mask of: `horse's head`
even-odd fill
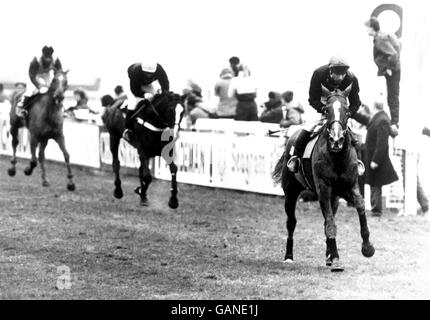
[[[327,100],[324,110],[327,120],[327,142],[329,151],[334,152],[340,152],[344,147],[347,131],[347,122],[350,117],[350,112],[347,98],[353,85],[348,86],[344,91],[337,89],[333,91],[330,91],[322,85],[323,95]]]
[[[176,125],[180,123],[184,112],[183,102],[182,101],[182,97],[178,94],[171,92],[167,95],[168,103],[161,103],[157,105],[158,117],[162,122],[164,126],[172,128]]]
[[[54,98],[59,100],[63,100],[64,98],[64,94],[68,87],[68,85],[67,74],[69,70],[65,71],[59,70],[55,72],[55,73],[49,88],[49,90]]]

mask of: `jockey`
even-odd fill
[[[166,73],[162,66],[155,62],[135,63],[128,67],[128,76],[130,80],[130,90],[135,99],[133,103],[131,99],[131,95],[128,95],[128,105],[127,107],[128,111],[133,111],[141,101],[145,101],[152,102],[155,97],[169,92],[169,81]],[[132,138],[131,133],[133,117],[130,115],[134,112],[126,112],[126,129],[123,134],[123,138],[127,141],[130,142]],[[123,110],[125,109],[124,104],[119,108]]]
[[[361,105],[359,94],[359,84],[357,79],[353,73],[349,69],[349,65],[343,59],[336,57],[332,57],[328,64],[322,66],[315,70],[311,79],[309,91],[309,103],[318,113],[322,113],[326,101],[322,94],[321,84],[331,91],[336,89],[345,90],[348,86],[352,84],[351,92],[348,97],[351,116],[353,119]],[[300,161],[299,157],[302,156],[314,128],[308,129],[303,128],[300,133],[296,141],[292,156],[287,163],[288,169],[292,172],[297,172],[299,167]],[[364,163],[358,158],[358,171],[359,175],[364,174]],[[358,140],[349,129],[352,145],[357,149]]]
[[[35,56],[30,64],[29,71],[29,76],[31,81],[36,88],[31,92],[27,92],[21,96],[17,103],[16,114],[21,117],[26,116],[27,112],[26,107],[24,103],[26,97],[40,93],[46,93],[50,85],[54,75],[56,71],[62,70],[62,66],[60,61],[58,58],[54,60],[53,55],[54,50],[52,47],[44,46],[42,49],[42,55],[39,59]]]

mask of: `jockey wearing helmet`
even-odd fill
[[[147,103],[151,103],[155,97],[158,97],[169,92],[169,81],[166,72],[160,64],[155,62],[148,62],[146,63],[134,63],[128,67],[128,75],[130,82],[130,91],[135,98],[135,102],[132,102],[130,93],[128,96],[128,110],[126,117],[126,129],[123,134],[123,138],[129,142],[132,140],[131,134],[133,116],[134,112],[129,112],[134,110],[141,101],[145,101]],[[124,104],[119,108],[124,109]]]
[[[54,75],[56,71],[62,70],[62,65],[59,59],[57,57],[54,61],[53,54],[54,50],[52,47],[44,46],[42,49],[42,55],[40,58],[34,57],[29,67],[29,76],[31,81],[35,87],[32,93],[29,93],[29,95],[34,95],[40,93],[46,93],[50,85]],[[16,111],[18,116],[24,116],[27,112],[26,107],[24,102],[26,94],[21,96],[18,102]]]
[[[359,94],[359,84],[357,79],[353,73],[349,70],[349,66],[346,61],[338,57],[332,57],[328,64],[322,66],[315,70],[312,76],[309,91],[309,104],[319,113],[323,113],[323,109],[327,100],[322,95],[322,85],[331,91],[336,89],[343,90],[352,85],[351,90],[348,96],[351,118],[355,118],[357,112],[361,105]],[[300,162],[299,158],[303,153],[310,138],[313,127],[310,131],[303,129],[297,138],[294,153],[287,163],[288,169],[292,172],[297,172],[299,167]],[[358,141],[352,131],[348,130],[351,135],[351,141],[355,148],[359,149]],[[364,174],[364,165],[360,159],[358,159],[358,171],[359,175]],[[357,155],[361,154],[357,150]]]

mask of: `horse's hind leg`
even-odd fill
[[[119,175],[120,169],[120,164],[118,156],[118,152],[120,141],[121,136],[116,136],[118,135],[111,134],[110,137],[110,149],[113,157],[112,166],[115,176],[115,180],[114,182],[115,186],[114,193],[113,193],[115,198],[120,199],[123,197],[123,191],[121,186],[120,173]]]
[[[179,203],[178,204],[177,193],[178,193],[177,188],[177,183],[176,174],[178,169],[174,162],[171,162],[169,166],[170,171],[171,175],[171,196],[169,200],[168,204],[170,208],[175,209],[178,207]]]
[[[45,158],[45,150],[48,142],[47,140],[43,140],[42,142],[41,140],[39,147],[39,151],[38,158],[41,170],[42,186],[47,187],[50,185],[48,181],[46,179]]]
[[[370,241],[370,233],[368,228],[365,210],[365,205],[364,200],[357,185],[350,193],[346,195],[346,200],[354,204],[354,206],[356,209],[359,217],[360,227],[361,236],[363,241],[362,246],[362,254],[366,257],[371,257],[374,255],[375,251],[374,247]]]
[[[140,203],[143,207],[148,205],[148,201],[146,193],[149,186],[152,180],[152,178],[148,165],[148,160],[149,160],[146,156],[143,151],[139,150],[140,166],[139,171],[139,175],[141,186],[134,191],[140,195],[141,199]]]
[[[17,164],[16,155],[16,150],[19,143],[18,136],[19,129],[18,126],[14,125],[12,125],[10,131],[12,138],[12,150],[13,152],[11,162],[11,166],[8,170],[8,174],[12,177],[15,176],[16,172],[16,162]]]
[[[289,180],[284,188],[285,200],[284,206],[287,217],[286,227],[288,232],[288,236],[286,246],[286,252],[284,262],[293,262],[293,236],[297,222],[295,214],[296,204],[298,197],[303,189],[303,188],[294,178],[289,172],[288,174],[290,175]]]
[[[73,175],[71,170],[70,161],[70,157],[68,152],[65,146],[65,142],[64,135],[61,134],[58,138],[55,139],[58,145],[64,156],[66,166],[67,170],[67,179],[68,177],[67,189],[70,191],[74,191],[76,187],[73,181]]]
[[[30,161],[29,166],[24,169],[24,173],[28,176],[31,175],[34,169],[37,165],[36,150],[38,143],[37,139],[31,135],[30,140],[30,145],[31,157]]]

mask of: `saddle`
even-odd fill
[[[315,187],[313,179],[311,161],[312,153],[320,135],[320,134],[325,126],[325,122],[321,122],[323,123],[319,123],[311,128],[308,128],[312,131],[310,133],[309,140],[305,143],[303,154],[299,155],[300,161],[299,171],[295,174],[297,180],[307,189],[315,190]]]

